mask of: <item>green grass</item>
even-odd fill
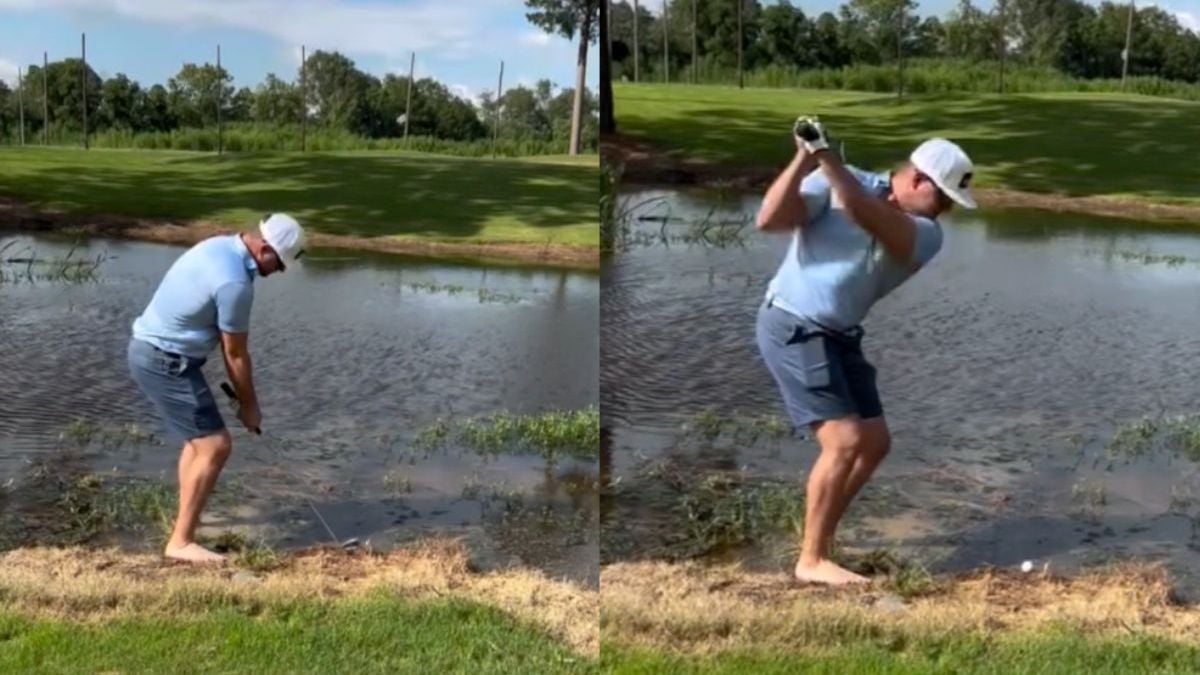
[[[778,673],[885,675],[941,673],[948,675],[1031,673],[1078,673],[1122,675],[1145,672],[1160,675],[1192,673],[1200,671],[1200,647],[1140,635],[1121,639],[1097,639],[1065,632],[1029,637],[989,638],[979,635],[951,635],[888,645],[867,643],[832,645],[824,653],[732,652],[711,656],[684,656],[646,650],[630,650],[603,646],[601,660],[601,671],[610,673],[659,675],[693,673],[763,674]]]
[[[719,86],[616,84],[614,96],[619,131],[684,157],[710,161],[731,169],[784,166],[794,151],[789,130],[797,114],[819,114],[836,137],[845,142],[848,160],[863,167],[886,169],[902,159],[924,138],[938,134],[961,143],[976,162],[976,186],[1079,196],[1110,195],[1160,202],[1200,204],[1200,180],[1196,179],[1195,157],[1200,153],[1200,103],[1121,94],[1077,93],[1004,95],[956,94],[907,97],[899,103],[893,95],[823,90],[739,89]]]
[[[30,619],[0,609],[0,672],[11,673],[344,673],[456,673],[577,673],[594,671],[596,665],[536,630],[519,623],[497,610],[464,601],[411,602],[384,597],[323,603],[313,601],[252,609],[221,609],[195,616],[132,617],[85,625],[63,620]]]
[[[31,203],[81,213],[103,213],[171,220],[206,220],[238,227],[249,227],[268,211],[286,211],[317,232],[366,237],[399,237],[468,243],[550,243],[596,248],[599,244],[596,205],[599,170],[596,156],[507,159],[468,158],[401,152],[260,153],[223,156],[176,151],[94,150],[35,148],[0,148],[0,193]]]

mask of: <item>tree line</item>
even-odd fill
[[[123,130],[138,133],[216,127],[218,110],[223,123],[293,126],[305,123],[314,128],[338,129],[371,139],[403,137],[409,94],[409,77],[392,74],[376,77],[357,68],[353,60],[335,51],[315,51],[304,60],[302,89],[299,71],[292,81],[270,74],[258,86],[236,88],[229,71],[212,64],[186,64],[164,84],[143,85],[121,73],[105,79],[77,57],[42,64],[32,64],[24,69],[20,91],[0,81],[0,137],[14,141],[23,114],[27,144],[37,142],[44,127],[52,136],[83,133],[85,105],[89,132]],[[432,77],[413,81],[407,131],[413,136],[468,142],[491,138],[498,104],[501,110],[499,136],[506,141],[560,141],[565,152],[570,135],[575,93],[570,87],[559,90],[547,79],[531,87],[507,87],[498,101],[494,92],[484,92],[477,103],[459,95]],[[597,140],[597,100],[585,87],[581,98],[583,147],[595,149]]]
[[[1123,54],[1129,29],[1128,76],[1151,76],[1192,83],[1200,82],[1200,34],[1183,27],[1174,15],[1154,6],[1137,7],[1130,20],[1130,5],[1104,2],[1097,7],[1079,0],[998,0],[989,11],[963,0],[945,17],[919,16],[915,0],[850,0],[835,11],[811,15],[787,0],[765,6],[757,0],[670,0],[665,3],[637,2],[636,43],[633,2],[613,2],[605,19],[610,28],[612,78],[642,80],[660,80],[668,67],[673,79],[689,79],[691,72],[741,67],[746,71],[776,66],[804,69],[835,68],[861,64],[883,64],[909,58],[942,58],[981,61],[1009,60],[1024,65],[1053,68],[1078,78],[1120,78],[1125,73]]]

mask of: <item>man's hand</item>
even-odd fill
[[[796,121],[793,128],[793,132],[798,149],[806,150],[808,154],[814,154],[820,151],[829,149],[829,143],[827,133],[817,117],[810,117],[800,116]]]

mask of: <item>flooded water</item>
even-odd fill
[[[250,335],[256,382],[263,413],[263,438],[253,438],[238,427],[232,408],[221,408],[234,433],[235,449],[215,496],[214,525],[260,530],[275,544],[301,546],[328,538],[300,497],[310,496],[340,538],[356,537],[380,548],[435,532],[464,537],[482,564],[522,561],[550,572],[596,583],[598,558],[595,528],[579,526],[596,518],[595,463],[568,460],[549,466],[540,455],[503,455],[490,459],[463,447],[416,452],[413,439],[440,419],[453,421],[505,411],[517,414],[583,409],[598,403],[598,279],[593,275],[537,270],[442,265],[427,262],[319,251],[286,274],[258,281]],[[20,281],[0,284],[0,484],[22,481],[40,461],[57,470],[68,456],[91,470],[160,478],[172,484],[178,449],[144,436],[144,431],[160,433],[156,418],[128,375],[124,354],[132,322],[148,302],[164,272],[184,249],[154,244],[93,240],[74,253],[74,257],[106,256],[93,282]],[[65,256],[72,242],[9,236],[7,255]],[[226,379],[218,350],[204,367],[212,386]]]
[[[879,372],[879,386],[894,439],[893,452],[848,514],[842,543],[857,549],[888,548],[918,558],[937,571],[1028,561],[1066,568],[1134,556],[1168,561],[1174,571],[1200,579],[1200,465],[1149,436],[1134,458],[1113,442],[1120,429],[1148,417],[1159,421],[1197,412],[1196,360],[1200,342],[1200,231],[1042,212],[958,213],[943,219],[946,246],[931,265],[875,307],[866,323],[864,350]],[[754,317],[768,282],[786,249],[787,237],[758,234],[750,223],[758,198],[646,191],[628,194],[629,204],[640,204],[629,250],[608,260],[602,275],[602,473],[619,486],[604,506],[603,560],[664,554],[653,542],[683,536],[696,521],[697,507],[681,500],[679,484],[714,471],[732,472],[748,484],[802,485],[817,449],[806,439],[711,440],[693,432],[706,419],[744,420],[783,414],[776,387],[754,348]],[[698,242],[696,222],[708,222],[706,235],[727,234],[720,247]],[[780,554],[767,563],[783,569],[788,557]],[[1186,421],[1176,425],[1189,434],[1197,427]]]

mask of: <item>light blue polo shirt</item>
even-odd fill
[[[919,267],[930,261],[942,246],[943,233],[939,224],[928,218],[910,214],[916,225],[913,261],[900,261],[888,254],[877,240],[850,219],[834,196],[829,182],[820,168],[802,180],[800,190],[808,215],[808,225],[795,231],[789,249],[767,291],[767,298],[786,311],[831,329],[845,331],[861,324],[873,304],[911,277]],[[864,187],[875,196],[885,197],[890,189],[890,176],[886,173],[874,173],[848,167]]]
[[[234,234],[209,238],[192,247],[176,260],[167,272],[146,309],[133,323],[133,337],[151,344],[163,350],[195,358],[206,358],[219,342],[221,332],[238,333],[248,332],[253,294],[253,282],[257,272],[255,261],[239,235]]]

